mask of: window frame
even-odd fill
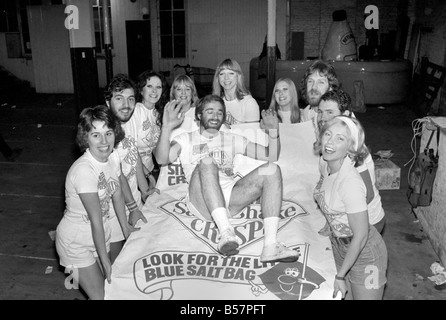
[[[187,58],[187,43],[186,20],[186,0],[160,0],[158,2],[158,8],[157,12],[158,16],[159,40],[160,48],[160,55],[161,59],[182,59]],[[161,24],[161,20],[162,14],[170,13],[170,33],[163,33],[163,28]],[[182,19],[184,24],[181,25],[175,24],[175,13],[182,13]],[[170,1],[170,9],[161,9],[161,1],[163,1],[164,5],[167,1]],[[165,52],[165,45],[167,44],[164,39],[170,39],[169,52]],[[182,8],[175,8],[174,4],[179,1],[182,1]],[[181,39],[183,43],[181,44],[175,40]],[[179,33],[179,31],[183,33]]]

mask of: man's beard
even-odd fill
[[[134,110],[134,108],[128,115],[124,115],[118,111],[114,110],[113,111],[114,116],[118,119],[123,123],[125,123],[129,121],[133,114]]]
[[[310,106],[318,106],[321,99],[322,94],[321,96],[320,92],[311,90],[311,91],[307,93],[307,101]]]

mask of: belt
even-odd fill
[[[349,245],[351,242],[353,238],[353,236],[343,237],[338,237],[332,236],[332,240],[333,239],[340,245]]]

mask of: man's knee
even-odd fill
[[[280,166],[274,163],[269,162],[267,163],[266,163],[259,168],[259,175],[268,178],[277,179],[282,180],[282,176]]]

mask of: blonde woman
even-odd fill
[[[241,68],[238,62],[232,59],[225,59],[217,66],[213,82],[213,94],[223,98],[226,108],[226,124],[230,125],[234,124],[254,122],[260,122],[260,109],[256,100],[251,96],[250,92],[246,87],[244,83],[244,76]]]
[[[294,83],[291,79],[287,78],[281,78],[276,81],[273,91],[273,97],[270,104],[269,109],[276,111],[280,122],[285,124],[300,123],[300,111],[298,101],[298,95],[296,87]]]
[[[187,75],[183,74],[176,77],[173,82],[170,91],[170,101],[176,100],[180,103],[181,107],[181,112],[185,114],[185,118],[189,120],[184,123],[183,121],[182,127],[192,124],[188,122],[194,121],[195,117],[195,106],[199,99],[197,94],[197,90],[193,80]]]
[[[387,250],[383,239],[375,227],[371,225],[369,221],[366,197],[367,193],[365,184],[355,167],[361,164],[370,152],[364,144],[365,136],[363,128],[357,119],[344,116],[338,116],[329,121],[322,127],[318,140],[315,144],[315,150],[321,154],[320,161],[320,167],[321,177],[314,191],[314,197],[330,226],[331,232],[330,238],[338,274],[335,275],[333,298],[340,292],[343,298],[357,300],[382,300],[386,280],[387,260]]]

